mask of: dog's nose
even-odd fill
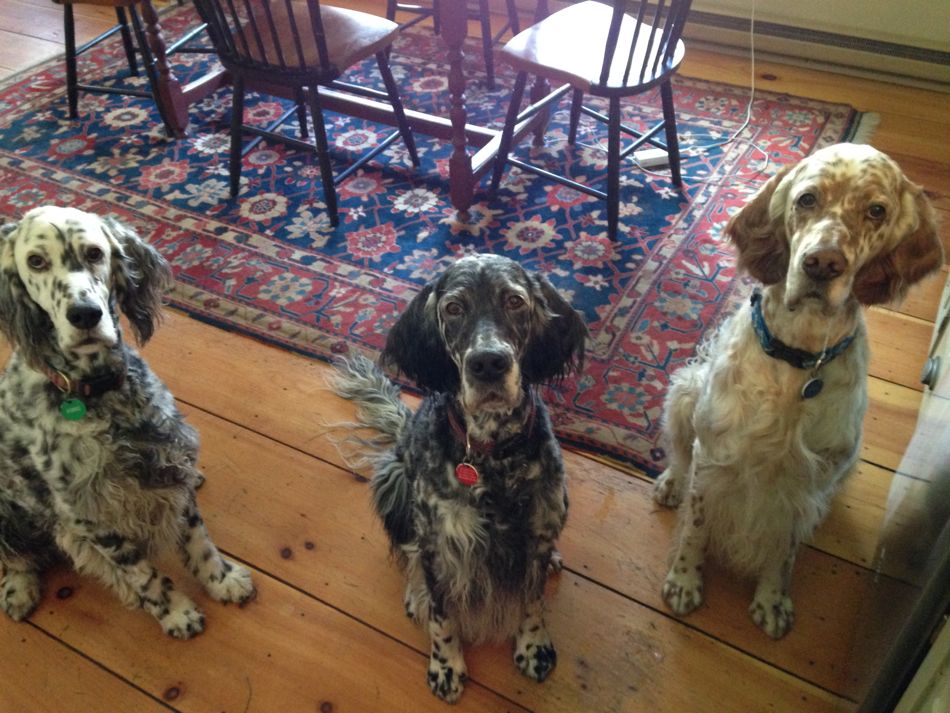
[[[513,358],[505,352],[493,350],[482,350],[469,354],[466,360],[466,370],[472,378],[482,381],[495,381],[505,374],[512,368]]]
[[[102,310],[99,306],[92,304],[77,304],[69,307],[66,314],[68,321],[75,327],[82,329],[90,329],[96,326],[99,322],[102,316]]]
[[[847,267],[847,260],[841,251],[835,248],[825,248],[809,253],[803,260],[803,271],[812,279],[818,281],[827,281],[842,275]]]

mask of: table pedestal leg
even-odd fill
[[[463,70],[463,43],[467,33],[467,17],[468,13],[465,0],[443,0],[439,4],[441,34],[448,48],[449,72],[448,78],[450,97],[450,119],[452,127],[452,138],[453,152],[449,161],[450,183],[450,195],[453,206],[459,210],[459,220],[465,221],[469,219],[469,209],[472,204],[475,186],[471,159],[466,149],[465,125],[467,120],[465,105],[465,91],[466,83]]]
[[[153,57],[157,74],[158,94],[156,101],[171,132],[177,138],[181,138],[185,135],[188,123],[188,104],[184,97],[180,83],[170,68],[166,54],[166,43],[160,28],[158,16],[151,2],[147,1],[141,4],[141,10],[144,23],[144,30],[149,47]]]

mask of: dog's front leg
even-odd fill
[[[702,569],[708,537],[703,499],[703,495],[692,489],[681,506],[678,540],[672,556],[672,564],[662,588],[662,597],[675,613],[683,615],[695,610],[703,602],[703,586]]]
[[[519,670],[525,675],[539,682],[543,681],[555,667],[557,660],[557,653],[546,628],[543,615],[544,605],[543,595],[528,604],[525,617],[520,626],[515,641],[514,661]]]
[[[656,502],[666,507],[675,508],[679,506],[689,486],[690,469],[692,464],[694,443],[696,436],[692,421],[696,408],[697,401],[703,389],[705,369],[700,365],[686,366],[676,373],[666,399],[664,414],[664,429],[669,445],[668,455],[669,461],[668,467],[661,473],[654,484],[653,497]]]
[[[233,602],[243,604],[252,599],[256,592],[248,569],[240,565],[224,559],[210,538],[196,504],[193,499],[185,512],[179,545],[183,562],[195,578],[200,582],[211,597],[220,602]]]
[[[754,622],[773,639],[779,639],[790,630],[794,622],[794,608],[788,592],[797,549],[797,542],[790,541],[788,549],[784,554],[778,553],[759,576],[753,600],[749,610]]]
[[[204,630],[204,616],[198,607],[185,595],[174,589],[171,579],[162,575],[144,556],[139,545],[113,532],[97,532],[85,534],[60,530],[56,535],[57,544],[70,556],[79,572],[93,574],[113,589],[127,606],[143,608],[157,619],[165,633],[177,638],[188,639]]]
[[[430,637],[431,649],[428,673],[428,680],[430,688],[438,697],[450,703],[457,701],[463,690],[467,674],[458,627],[451,618],[432,610],[428,623],[428,632]]]

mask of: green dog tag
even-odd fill
[[[82,419],[86,413],[86,405],[81,399],[71,398],[63,401],[60,406],[61,415],[67,420],[74,421]]]

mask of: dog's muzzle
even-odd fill
[[[67,310],[66,317],[70,324],[77,329],[86,330],[92,329],[98,325],[103,315],[103,310],[98,304],[87,302],[71,305]]]
[[[474,382],[479,382],[483,384],[490,384],[495,383],[503,379],[511,369],[514,361],[511,355],[504,351],[492,349],[484,349],[468,353],[465,360],[466,375]]]
[[[517,404],[520,398],[520,377],[514,356],[510,351],[495,346],[473,349],[464,358],[464,375],[462,389],[462,402],[467,411],[482,410],[509,410]]]
[[[844,274],[848,266],[848,261],[844,254],[837,248],[820,248],[805,254],[802,261],[802,270],[810,279],[818,283],[828,282]]]
[[[835,307],[845,300],[850,289],[851,263],[840,246],[845,238],[838,229],[826,229],[819,232],[795,257],[786,280],[786,307],[794,310],[806,299],[817,300],[830,307]]]

